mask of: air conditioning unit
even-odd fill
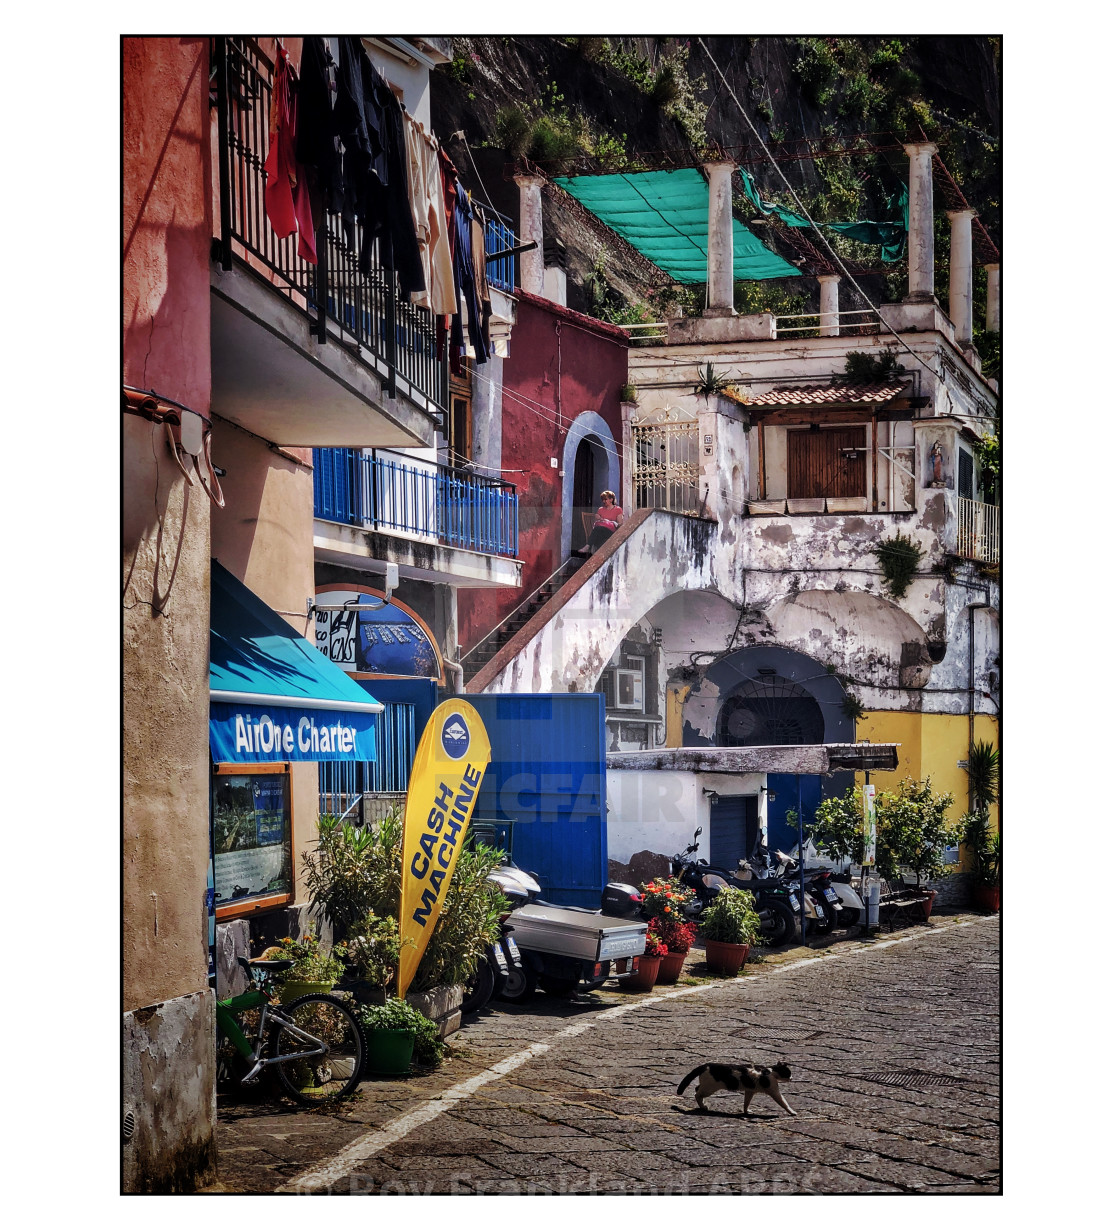
[[[611,677],[608,685],[607,706],[618,709],[628,709],[640,712],[644,711],[644,672],[640,669],[616,668],[606,673]]]

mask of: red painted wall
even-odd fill
[[[459,642],[465,653],[561,566],[562,480],[560,476],[568,427],[582,412],[595,411],[609,424],[618,446],[621,440],[620,391],[627,378],[627,341],[623,331],[519,290],[517,314],[503,371],[502,433],[502,477],[516,485],[519,495],[520,557],[523,562],[522,587],[517,590],[458,590]],[[556,470],[550,466],[553,456],[559,461]]]
[[[124,142],[123,147],[123,350],[125,383],[159,392],[206,414],[210,403],[209,249],[211,236],[208,84],[209,40],[205,38],[124,38],[122,53]]]

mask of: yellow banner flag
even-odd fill
[[[478,712],[466,702],[455,697],[437,706],[429,720],[418,745],[408,787],[405,809],[402,860],[401,906],[399,924],[402,941],[412,939],[412,945],[401,948],[398,976],[398,997],[405,995],[437,923],[464,840],[491,751],[489,739]]]

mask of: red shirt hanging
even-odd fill
[[[318,263],[305,169],[295,158],[297,76],[286,49],[281,46],[277,48],[277,63],[273,86],[269,125],[269,148],[264,168],[266,174],[265,207],[269,222],[279,238],[286,238],[298,230],[298,255],[312,264]]]

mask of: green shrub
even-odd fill
[[[760,935],[759,919],[751,893],[725,886],[717,895],[702,917],[698,931],[705,939],[732,944],[748,944],[757,942]]]
[[[904,868],[911,870],[919,880],[945,871],[944,850],[960,841],[960,823],[947,820],[947,814],[954,804],[952,792],[935,792],[928,777],[920,782],[908,777],[903,779],[896,792],[885,791],[876,795],[877,844],[876,863],[880,872],[890,880],[900,876]]]
[[[816,812],[815,823],[805,826],[816,848],[838,864],[850,861],[861,862],[863,853],[863,799],[861,789],[853,786],[849,791],[840,796],[823,800]]]
[[[321,817],[316,850],[304,855],[304,872],[312,903],[329,917],[337,933],[349,938],[366,934],[371,912],[379,920],[399,919],[403,818],[398,807],[376,827],[356,828],[333,817]],[[483,846],[460,853],[440,916],[420,962],[412,987],[417,990],[464,982],[487,947],[499,938],[499,915],[507,908],[502,893],[486,876],[502,861],[502,852]]]

